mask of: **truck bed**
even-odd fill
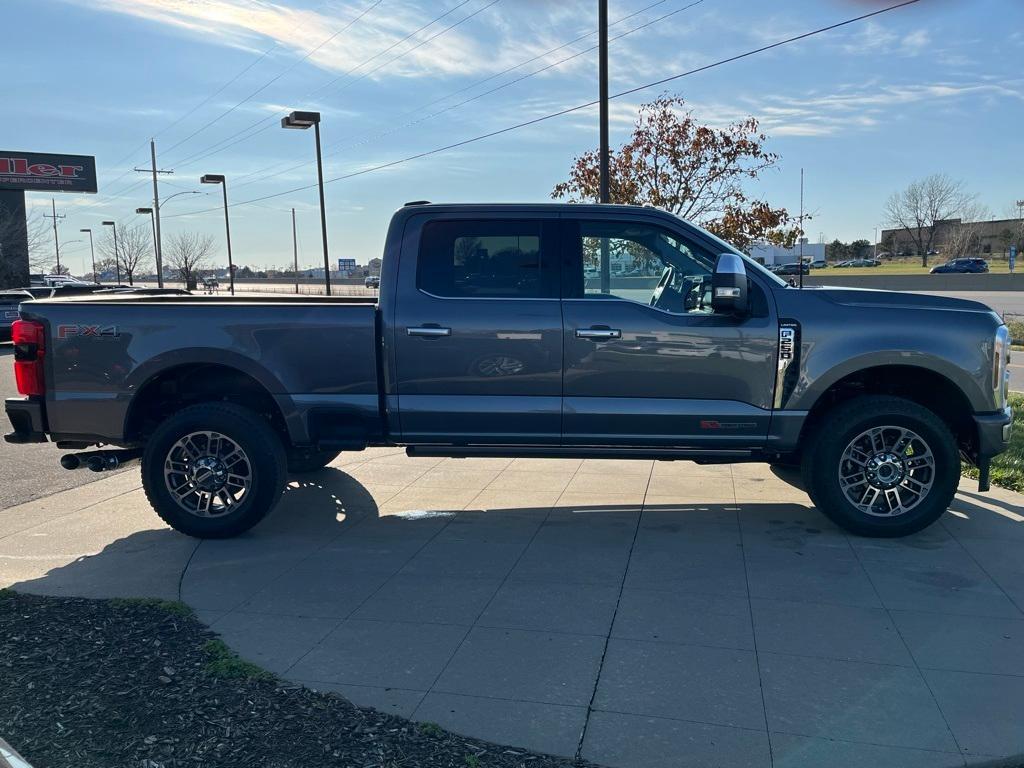
[[[380,427],[376,301],[372,297],[238,296],[90,296],[32,302],[21,305],[22,316],[48,325],[46,358],[46,418],[50,431],[62,439],[94,439],[121,445],[131,439],[131,422],[149,402],[142,394],[184,375],[210,383],[210,389],[229,397],[233,394],[221,373],[225,369],[241,372],[274,400],[293,442],[300,445],[318,440],[313,422],[326,424],[345,418],[369,433]]]

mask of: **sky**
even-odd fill
[[[280,117],[294,109],[321,111],[331,259],[379,257],[390,215],[407,200],[477,202],[546,201],[577,155],[598,145],[596,106],[420,158],[379,167],[594,100],[597,91],[597,2],[586,0],[3,0],[4,149],[96,155],[100,193],[57,195],[62,254],[74,273],[84,273],[89,248],[77,231],[109,219],[138,223],[134,209],[152,203],[152,183],[132,168],[149,164],[149,138],[156,138],[160,176],[164,235],[191,229],[217,237],[217,262],[226,263],[221,191],[197,182],[204,172],[227,175],[234,263],[281,268],[292,262],[291,208],[297,212],[300,269],[322,261],[313,133],[280,129]],[[699,122],[720,126],[749,115],[757,118],[780,162],[747,187],[750,195],[798,212],[803,167],[809,239],[871,239],[884,221],[884,202],[891,193],[931,172],[960,179],[995,218],[1006,217],[1024,194],[1024,0],[921,0],[914,5],[613,100],[611,107],[612,146],[626,142],[639,106],[663,93],[683,95]],[[885,6],[872,0],[609,0],[611,93],[622,92]],[[29,207],[51,206],[46,194],[29,193]]]

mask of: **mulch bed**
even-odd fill
[[[481,768],[578,766],[582,763],[495,745],[451,734],[433,725],[416,724],[395,716],[357,707],[336,695],[315,692],[280,681],[235,657],[182,604],[153,601],[109,601],[29,596],[0,590],[0,735],[37,768],[207,768],[352,766],[362,768],[399,766]]]

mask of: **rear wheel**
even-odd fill
[[[263,417],[243,407],[226,403],[203,403],[185,408],[162,423],[146,443],[142,458],[142,480],[147,497],[159,516],[174,529],[196,538],[224,538],[234,536],[249,529],[265,517],[277,502],[284,485],[287,470],[285,452],[280,440]]]
[[[865,396],[840,404],[818,424],[803,454],[802,474],[806,489],[817,507],[833,521],[850,532],[869,537],[894,537],[912,534],[930,525],[944,513],[953,499],[960,476],[960,460],[956,440],[947,425],[934,413],[911,401],[889,396]]]

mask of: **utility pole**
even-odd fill
[[[798,266],[799,284],[801,290],[803,287],[803,280],[804,266],[803,253],[804,235],[803,231],[804,219],[804,169],[801,167],[800,176],[800,202],[799,227],[800,231],[799,240],[799,262]]]
[[[56,214],[54,198],[51,198],[51,203],[52,215],[48,215],[44,214],[44,218],[51,218],[53,221],[53,229],[55,245],[56,263],[56,271],[58,275],[61,274],[60,256],[60,252],[57,227],[58,220],[67,217],[63,214],[60,215]]]
[[[293,207],[291,210],[292,225],[293,243],[294,277],[295,275],[295,292],[297,296],[299,292],[298,254],[297,247],[297,235],[295,210]]]
[[[173,174],[174,170],[158,170],[156,160],[155,139],[151,139],[150,145],[151,149],[151,168],[134,168],[136,172],[152,173],[154,204],[156,251],[158,285],[159,289],[164,287],[163,279],[162,248],[160,214],[160,204],[158,184],[158,174]]]
[[[600,203],[610,203],[609,160],[609,114],[608,51],[608,0],[598,0],[599,11],[599,79],[600,119],[600,147],[599,151],[600,173]]]

